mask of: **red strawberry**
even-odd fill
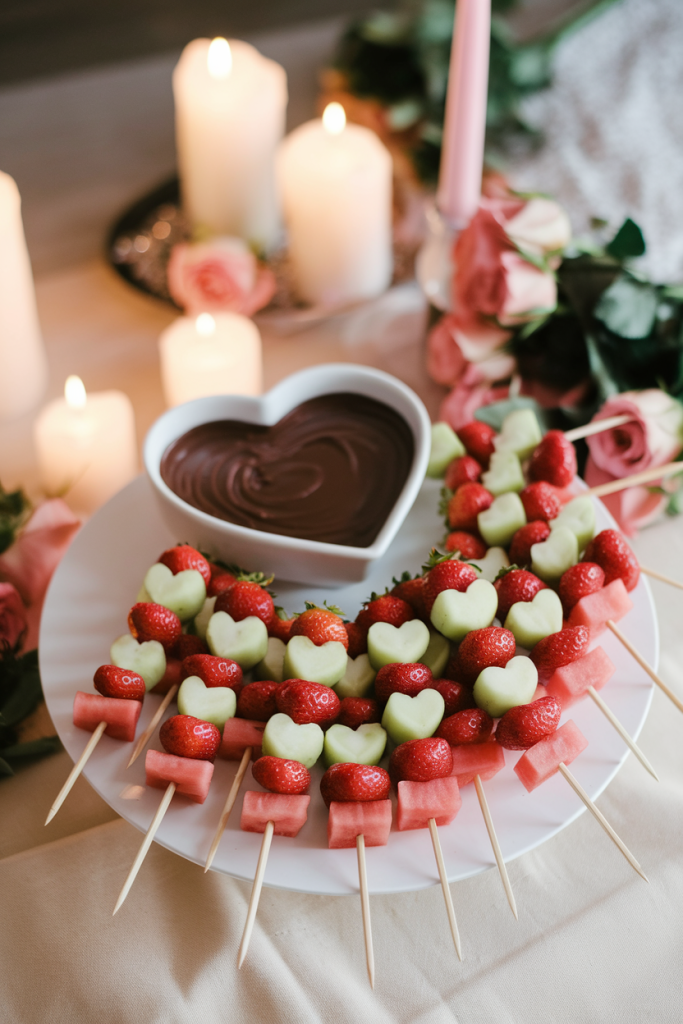
[[[278,711],[286,714],[297,724],[315,723],[324,728],[336,722],[340,707],[340,699],[330,687],[309,681],[293,679],[284,681],[276,690],[275,697]]]
[[[556,669],[571,663],[587,653],[590,637],[588,629],[581,625],[574,627],[567,627],[540,640],[532,649],[530,657],[538,670],[539,682],[544,683],[548,681]]]
[[[457,529],[472,532],[478,531],[478,514],[489,508],[493,501],[493,496],[481,483],[467,483],[460,486],[447,503],[447,518],[449,527],[453,530]]]
[[[540,520],[527,523],[514,534],[509,551],[510,563],[522,566],[530,564],[531,560],[531,545],[547,540],[550,534],[550,528],[547,522]]]
[[[386,703],[393,692],[398,692],[413,697],[426,688],[431,688],[433,681],[432,671],[426,665],[419,663],[391,663],[380,668],[375,678],[375,695],[380,703]]]
[[[134,604],[128,615],[128,623],[131,634],[138,642],[157,641],[163,645],[165,650],[169,650],[182,633],[182,626],[179,618],[174,612],[161,605],[148,602]]]
[[[505,628],[492,626],[472,631],[465,636],[458,650],[458,657],[460,676],[463,683],[473,685],[482,671],[488,667],[495,666],[503,668],[515,654],[516,644],[513,633]]]
[[[277,713],[276,694],[279,684],[272,681],[256,681],[244,685],[237,697],[237,706],[236,713],[238,717],[258,721],[264,722]]]
[[[532,454],[528,471],[529,479],[533,481],[545,481],[559,488],[567,487],[573,480],[577,472],[577,463],[575,449],[560,430],[552,430],[547,432]]]
[[[597,563],[603,570],[605,574],[605,586],[620,576],[628,592],[632,590],[637,586],[640,573],[640,569],[635,555],[623,536],[617,530],[608,529],[600,532],[588,545],[583,557],[584,561]]]
[[[307,791],[311,780],[310,773],[304,765],[297,761],[267,755],[259,758],[252,764],[252,774],[255,780],[265,789],[275,793],[292,794],[301,794]]]
[[[356,617],[356,623],[366,631],[375,623],[382,622],[398,627],[415,618],[414,610],[409,603],[397,596],[389,594],[385,594],[378,597],[374,594],[370,601],[365,603]]]
[[[144,679],[138,674],[132,671],[108,664],[99,667],[95,672],[93,681],[96,690],[105,697],[125,699],[141,699],[145,696],[146,690]]]
[[[162,724],[159,736],[162,745],[167,752],[178,756],[211,761],[215,758],[221,743],[221,734],[219,729],[214,725],[194,717],[186,715],[174,715]]]
[[[287,619],[281,618],[276,609],[272,618],[268,624],[268,636],[282,640],[285,644],[289,641],[291,634],[291,628],[295,621],[294,617]]]
[[[244,580],[238,580],[227,589],[218,595],[214,608],[214,612],[222,611],[226,612],[237,622],[251,616],[259,617],[267,627],[274,616],[274,605],[272,597],[265,589],[255,582]]]
[[[390,792],[391,780],[386,770],[380,767],[350,763],[337,763],[328,768],[321,779],[320,788],[324,802],[329,807],[332,802],[361,802],[383,800],[388,798]]]
[[[504,748],[514,750],[527,749],[556,730],[561,716],[561,707],[556,697],[546,696],[527,704],[511,708],[501,717],[496,730],[495,739]]]
[[[436,689],[443,696],[445,705],[444,717],[452,715],[459,711],[474,707],[474,700],[470,689],[462,683],[454,681],[450,679],[435,679],[430,688]]]
[[[462,682],[462,676],[457,649],[451,653],[451,654],[444,670],[444,678],[448,680]]]
[[[446,740],[452,746],[483,743],[490,738],[493,728],[493,719],[487,712],[479,708],[473,708],[458,712],[443,720],[437,729],[435,735]]]
[[[465,447],[468,454],[477,460],[483,468],[488,468],[490,456],[494,453],[493,439],[496,433],[493,428],[486,424],[477,420],[473,420],[455,432]]]
[[[520,601],[532,601],[538,591],[547,588],[547,585],[532,573],[526,570],[513,569],[495,581],[494,585],[498,593],[498,604],[497,617],[499,621],[504,622],[511,606]]]
[[[566,617],[581,598],[602,589],[605,583],[605,572],[598,564],[591,562],[580,562],[568,569],[562,576],[559,583],[559,595],[562,602],[564,612]]]
[[[407,741],[396,747],[391,755],[389,763],[389,774],[395,786],[401,781],[428,781],[450,775],[453,768],[453,760],[450,745],[445,739],[435,737]]]
[[[208,654],[209,650],[204,640],[196,635],[183,633],[177,639],[170,650],[170,655],[174,658],[181,661],[192,655],[199,654]]]
[[[465,592],[468,588],[479,576],[471,566],[451,557],[450,559],[439,562],[430,569],[425,579],[424,588],[424,595],[425,611],[429,615],[438,594],[444,590],[450,589]]]
[[[378,701],[370,698],[352,697],[346,697],[341,702],[337,723],[355,729],[364,724],[380,723],[382,714]]]
[[[362,654],[367,653],[367,630],[363,630],[356,622],[344,622],[348,638],[348,644],[347,653],[350,658],[354,659]]]
[[[307,636],[317,647],[331,641],[341,642],[347,650],[349,641],[348,634],[341,616],[324,608],[314,607],[307,610],[297,616],[290,630],[290,637],[299,636]]]
[[[464,559],[477,559],[485,557],[487,550],[487,546],[483,540],[465,531],[458,530],[450,533],[446,540],[445,547],[446,551],[456,553],[457,557]]]
[[[398,596],[409,603],[413,609],[417,617],[421,618],[425,616],[424,593],[424,588],[425,576],[417,576],[412,578],[408,572],[404,572],[399,580],[393,579],[395,585],[391,592],[394,596]]]
[[[561,509],[561,503],[556,489],[549,483],[544,480],[539,480],[529,484],[521,491],[519,495],[523,505],[528,523],[538,520],[548,522],[558,516]]]
[[[211,580],[211,568],[206,558],[194,548],[188,545],[178,545],[163,552],[157,561],[168,567],[174,575],[182,571],[191,570],[198,570],[203,578],[207,588]]]
[[[444,484],[447,489],[454,491],[458,489],[464,483],[479,481],[482,471],[482,466],[473,458],[469,455],[465,455],[454,459],[447,468],[444,480]]]
[[[238,663],[231,659],[223,658],[207,654],[195,654],[187,657],[183,660],[181,672],[182,679],[192,676],[198,676],[208,688],[219,687],[233,688],[238,696],[243,686],[243,672]]]
[[[236,582],[236,577],[226,570],[221,567],[210,564],[211,572],[211,579],[207,587],[207,596],[212,597],[216,597],[225,591]]]

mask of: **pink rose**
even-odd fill
[[[508,384],[492,384],[482,370],[483,365],[469,364],[464,374],[442,404],[439,413],[439,420],[449,423],[456,431],[472,420],[477,408],[508,398],[509,388]],[[495,363],[488,367],[489,371],[494,369]],[[498,369],[505,368],[498,362]]]
[[[8,583],[0,583],[0,653],[3,648],[15,649],[27,628],[27,622],[24,607],[19,594],[15,587]]]
[[[12,546],[0,556],[0,578],[9,581],[19,592],[27,605],[39,603],[43,598],[52,574],[81,524],[62,499],[51,499],[38,506]]]
[[[428,371],[435,381],[451,386],[455,385],[469,362],[481,363],[490,359],[510,337],[510,333],[487,321],[480,318],[465,320],[454,314],[446,314],[431,331],[428,340]],[[509,356],[510,374],[514,367],[514,360]],[[508,376],[507,372],[501,376]]]
[[[230,311],[249,316],[269,303],[276,290],[276,280],[271,270],[260,265],[254,255],[240,238],[221,238],[208,243],[180,243],[173,247],[167,270],[168,286],[172,299],[190,315],[206,312]]]
[[[529,200],[520,211],[505,223],[505,229],[508,236],[520,249],[539,255],[562,251],[566,247],[571,239],[571,226],[566,213],[555,201],[539,196]]]

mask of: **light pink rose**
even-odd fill
[[[488,360],[495,355],[510,337],[510,332],[500,328],[495,324],[480,318],[465,320],[454,314],[446,314],[431,331],[428,338],[428,371],[436,382],[454,387],[470,362],[480,363]],[[513,358],[508,356],[509,370],[500,375],[506,377],[515,365]]]
[[[439,413],[439,420],[449,423],[454,430],[458,430],[474,418],[477,408],[508,398],[509,388],[508,384],[493,385],[482,371],[482,365],[469,364],[464,374],[442,404]]]
[[[255,256],[241,239],[221,238],[208,243],[179,243],[173,247],[167,269],[167,280],[170,294],[174,301],[190,315],[206,312],[234,312],[249,316],[268,304],[276,290],[276,280],[271,270],[260,265]]]
[[[544,197],[532,197],[521,210],[505,223],[505,229],[508,236],[520,249],[539,255],[556,252],[564,249],[571,239],[571,226],[566,213],[556,202]]]
[[[615,494],[605,496],[601,499],[614,517],[623,533],[629,537],[634,537],[639,529],[651,523],[663,512],[668,500],[666,496],[656,493],[644,486],[637,486],[628,488]],[[590,488],[608,482],[616,478],[597,466],[591,456],[588,457],[583,477]]]
[[[524,322],[530,318],[530,314],[535,315],[543,311],[551,311],[557,306],[557,286],[553,276],[528,262],[515,252],[502,252],[500,259],[506,274],[506,298],[498,313],[499,322],[507,326],[513,326]]]
[[[39,604],[43,598],[52,574],[80,525],[80,521],[76,518],[63,500],[56,498],[44,502],[38,506],[12,546],[0,556],[0,578],[11,583],[18,590],[26,605]]]
[[[27,629],[27,622],[25,610],[20,596],[15,587],[9,583],[0,583],[0,652],[4,647],[15,648]]]

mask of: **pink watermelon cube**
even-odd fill
[[[155,750],[149,749],[146,754],[145,764],[146,772],[146,784],[151,787],[165,790],[170,782],[176,783],[176,794],[187,796],[198,803],[203,803],[207,796],[215,765],[208,761],[179,756]]]
[[[570,664],[561,667],[555,671],[547,684],[547,692],[559,700],[563,708],[567,708],[583,696],[591,684],[597,691],[605,685],[615,672],[615,667],[603,649],[598,646],[581,658]]]
[[[74,699],[73,714],[74,726],[92,733],[102,721],[108,722],[104,733],[113,738],[131,742],[135,737],[136,728],[142,709],[142,701],[135,699],[112,698],[78,691]]]
[[[268,821],[274,822],[274,834],[289,837],[295,837],[307,820],[307,811],[311,796],[305,794],[295,795],[253,791],[247,791],[244,796],[240,825],[241,830],[250,832],[263,833]]]
[[[588,742],[573,721],[569,720],[554,733],[542,739],[524,753],[515,766],[514,770],[527,790],[532,791],[558,771],[558,767],[561,762],[568,765],[587,747]]]
[[[580,599],[571,611],[568,622],[571,627],[583,625],[588,628],[591,639],[595,639],[607,628],[606,624],[609,619],[617,621],[626,615],[633,607],[633,603],[629,597],[622,579],[617,578],[606,586],[599,590]]]
[[[451,824],[460,809],[462,802],[457,779],[454,775],[423,782],[415,781],[401,781],[398,785],[398,799],[397,822],[398,830],[409,830],[429,827],[429,819],[434,818],[438,826]]]
[[[252,747],[252,760],[257,760],[262,755],[261,748],[262,738],[266,723],[258,721],[236,718],[230,718],[225,723],[221,747],[219,751],[220,756],[229,760],[241,760],[246,748]]]
[[[465,744],[457,746],[451,748],[453,757],[453,768],[451,775],[456,777],[459,787],[462,788],[474,780],[475,775],[479,774],[482,781],[488,780],[498,773],[505,765],[503,748],[494,740],[478,744]]]
[[[329,849],[346,848],[355,848],[357,835],[363,835],[365,846],[383,846],[387,844],[392,822],[392,808],[390,798],[385,800],[356,802],[344,802],[332,801],[329,808],[328,827],[328,845]]]
[[[173,685],[179,685],[182,681],[182,661],[176,658],[172,658],[166,655],[166,669],[163,677],[150,692],[157,694],[166,694]]]

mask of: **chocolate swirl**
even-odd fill
[[[305,539],[367,548],[374,541],[400,494],[411,467],[414,449],[413,433],[404,419],[386,404],[356,394],[342,393],[314,398],[300,405],[272,427],[257,426],[234,420],[215,421],[193,428],[170,445],[162,457],[161,476],[172,491],[189,504],[219,519],[258,530]]]

